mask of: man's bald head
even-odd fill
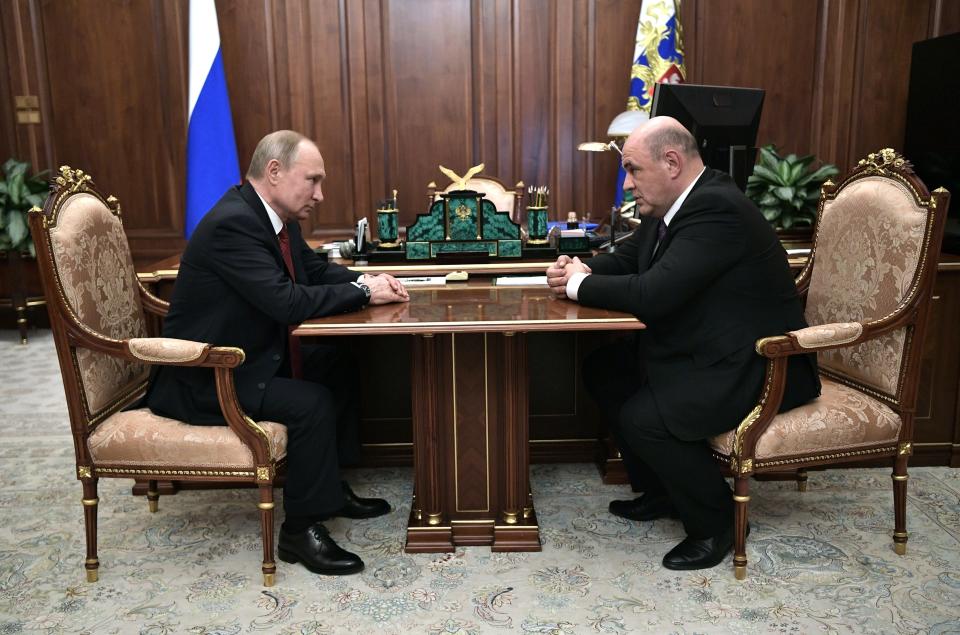
[[[665,215],[671,205],[703,169],[695,138],[677,120],[670,117],[654,117],[632,132],[623,148],[623,166],[627,173],[624,188],[633,190],[638,202],[637,210],[641,213],[647,208],[649,216],[661,217]]]
[[[647,152],[654,158],[661,158],[667,149],[675,149],[690,158],[699,156],[697,144],[693,135],[678,121],[672,117],[660,116],[651,119],[637,130],[640,135],[641,143],[645,144]]]

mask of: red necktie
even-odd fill
[[[294,326],[288,326],[288,341],[289,359],[291,375],[294,379],[302,379],[302,364],[301,351],[299,337],[293,335]],[[277,235],[282,255],[288,272],[292,281],[296,281],[295,272],[293,265],[288,232],[285,224]]]

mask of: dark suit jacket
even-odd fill
[[[616,252],[586,260],[594,273],[583,280],[577,298],[583,304],[631,312],[648,326],[638,334],[638,350],[646,369],[649,385],[666,427],[678,438],[689,440],[705,438],[734,428],[758,401],[766,361],[754,352],[755,340],[806,326],[784,249],[769,224],[727,175],[707,167],[671,221],[665,238],[653,254],[657,238],[657,220],[647,219]],[[791,358],[783,410],[817,397],[820,387],[813,355]]]
[[[250,183],[229,190],[199,223],[184,252],[162,336],[243,348],[247,359],[235,372],[236,389],[242,406],[250,415],[258,416],[266,383],[275,376],[285,360],[289,327],[310,318],[358,309],[366,303],[364,291],[348,283],[357,279],[360,274],[321,259],[306,245],[297,222],[287,223],[296,278],[296,284],[288,277],[276,235],[263,205]],[[166,367],[155,367],[146,402],[156,413],[193,423],[222,423],[212,369]]]

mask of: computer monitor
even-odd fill
[[[944,72],[944,69],[955,68],[960,64],[960,32],[919,42],[913,44],[903,150],[904,156],[912,163],[916,173],[930,190],[944,186],[954,197],[950,202],[942,250],[951,253],[960,254],[960,120],[956,113],[956,105],[960,99],[960,76],[954,72]]]
[[[660,83],[655,85],[650,116],[670,116],[676,119],[692,133],[698,142],[702,159],[706,165],[730,174],[741,190],[745,190],[748,177],[752,174],[756,156],[756,139],[765,92],[761,89],[685,84]]]

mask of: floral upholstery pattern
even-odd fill
[[[83,192],[72,196],[60,207],[56,225],[50,232],[52,255],[67,303],[84,325],[102,336],[118,340],[146,336],[146,328],[129,247],[120,220],[95,196]],[[147,379],[149,370],[146,365],[84,349],[77,349],[76,357],[87,405],[91,413],[96,413],[121,395]]]
[[[847,185],[835,199],[824,204],[817,236],[816,253],[808,294],[805,317],[810,326],[838,322],[867,322],[881,318],[893,312],[909,289],[919,262],[926,219],[926,211],[916,204],[908,188],[890,179],[879,177],[867,177]],[[821,367],[849,377],[895,398],[904,356],[905,330],[900,329],[851,347],[818,352],[818,361]]]
[[[254,469],[254,459],[250,450],[228,426],[195,426],[154,414],[147,408],[118,412],[103,421],[89,437],[88,447],[95,464],[118,466],[192,466],[217,469]],[[259,422],[267,434],[271,456],[277,461],[286,455],[287,436],[285,425],[273,422]]]
[[[755,458],[760,461],[781,457],[843,450],[848,451],[896,442],[899,436],[902,422],[900,416],[884,403],[857,390],[822,376],[822,395],[815,400],[776,416],[761,436],[756,447]],[[716,451],[727,455],[731,454],[736,429],[711,439],[711,445]]]

